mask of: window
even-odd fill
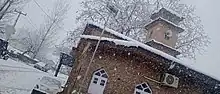
[[[164,34],[164,38],[167,40],[169,40],[172,36],[172,31],[171,30],[167,30]]]
[[[150,93],[151,93],[150,89],[148,88],[144,90],[145,92]]]
[[[105,82],[105,80],[101,80],[101,81],[100,85],[103,86],[104,86]]]
[[[147,83],[143,83],[138,85],[135,87],[135,93],[133,94],[152,94],[152,90],[151,89]]]
[[[89,86],[88,91],[87,93],[90,94],[103,94],[105,87],[107,83],[108,76],[105,70],[104,69],[100,69],[94,72]]]
[[[98,80],[98,78],[94,78],[93,83],[97,84]]]
[[[96,73],[94,74],[98,76],[102,75],[98,72]]]
[[[95,75],[100,76],[105,78],[109,78],[108,77],[105,71],[106,70],[101,69],[103,70],[100,70],[96,72],[95,71]]]
[[[102,74],[106,72],[103,70],[100,71]]]
[[[142,86],[141,85],[139,85],[135,87],[137,88],[135,89],[143,90]]]
[[[147,85],[144,83],[142,84],[143,88],[147,88]]]
[[[103,74],[102,77],[107,78],[107,74]]]

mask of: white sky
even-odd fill
[[[218,71],[220,66],[220,43],[218,42],[220,38],[218,34],[220,34],[219,28],[220,16],[220,11],[219,13],[220,5],[219,7],[220,1],[218,0],[182,0],[183,3],[186,3],[191,5],[195,5],[196,9],[196,13],[200,18],[201,16],[202,23],[204,27],[205,32],[209,35],[211,43],[207,49],[206,52],[201,55],[198,55],[196,61],[192,61],[186,62],[192,65],[198,69],[203,71],[204,72],[217,77],[220,79],[220,72]],[[23,11],[28,14],[31,19],[36,26],[39,26],[41,22],[42,24],[44,14],[37,6],[32,0],[29,4],[27,4]],[[64,22],[64,26],[65,30],[72,30],[75,26],[75,21],[76,11],[80,9],[80,4],[79,4],[81,0],[70,0],[71,4],[70,2],[71,7],[68,12],[66,20]],[[36,0],[43,8],[45,10],[51,9],[54,0]],[[18,28],[24,26],[31,27],[35,28],[34,27],[28,23],[27,19],[23,16],[22,16],[17,25]],[[61,31],[62,33],[60,33],[60,37],[64,36],[66,34]]]

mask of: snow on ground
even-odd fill
[[[43,76],[47,76],[60,80],[63,85],[67,79],[67,76],[65,76],[59,75],[63,77],[60,78],[62,79],[53,77],[53,74],[46,73],[32,67],[25,64],[21,62],[14,61],[10,59],[6,61],[0,59],[0,94],[30,94],[32,90],[37,83]]]
[[[8,48],[8,50],[11,50],[15,52],[13,53],[23,53],[23,52],[9,45]]]

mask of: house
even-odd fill
[[[75,57],[75,63],[69,76],[68,80],[64,89],[64,94],[71,94],[75,92],[81,92],[84,94],[220,94],[220,80],[214,77],[204,73],[188,65],[176,57],[181,53],[178,50],[174,49],[176,42],[177,42],[178,34],[184,32],[184,29],[178,26],[178,23],[184,19],[173,12],[163,8],[151,15],[152,22],[146,25],[146,29],[150,33],[146,36],[149,41],[145,43],[142,43],[126,36],[115,31],[100,25],[93,23],[88,23],[82,35],[78,45],[76,49],[74,47]],[[88,66],[95,48],[97,43],[100,38],[100,43],[92,63]],[[99,36],[104,28],[105,31],[101,39]],[[88,68],[88,75],[85,75]]]

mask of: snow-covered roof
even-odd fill
[[[194,66],[190,65],[190,63],[186,63],[179,59],[175,57],[163,52],[159,50],[149,46],[145,44],[133,39],[126,36],[111,29],[107,28],[105,28],[105,31],[115,35],[124,39],[126,40],[115,39],[103,37],[102,36],[101,40],[105,40],[108,41],[113,42],[117,45],[123,45],[128,47],[132,46],[133,47],[140,47],[151,52],[161,56],[165,58],[174,62],[176,62],[186,67],[198,72],[202,73],[219,81],[220,81],[220,77],[218,77],[211,75],[210,74],[205,72],[200,69],[199,69]],[[81,38],[89,39],[98,40],[100,39],[100,36],[86,35],[81,35]],[[96,23],[91,23],[91,22],[88,24],[92,24],[101,28],[102,29],[105,27],[101,25]],[[127,40],[129,41],[126,41]]]
[[[184,16],[179,13],[169,8],[165,7],[162,8],[177,16],[181,18],[182,17]],[[158,10],[155,11],[158,12],[162,9],[158,9]]]
[[[173,61],[177,62],[181,62],[180,60],[172,56],[161,51],[147,45],[143,43],[139,42],[135,40],[136,41],[129,41],[117,39],[107,38],[106,37],[102,37],[101,40],[105,40],[108,41],[113,42],[117,45],[121,45],[129,47],[139,47],[144,48],[144,49],[152,52],[156,54],[166,58]],[[89,39],[98,40],[101,38],[99,36],[87,35],[81,35],[81,38]]]
[[[106,27],[105,26],[105,31],[110,33],[121,38],[126,40],[135,41],[135,40],[120,33]],[[88,22],[88,24],[91,24],[96,26],[100,28],[104,28],[104,26],[97,23],[92,22]]]
[[[178,32],[180,33],[184,31],[185,30],[181,27],[168,20],[161,17],[156,18],[155,20],[153,20],[146,24],[146,28],[155,22],[159,20],[160,20],[164,21],[173,26],[177,28],[178,30],[179,28]]]

